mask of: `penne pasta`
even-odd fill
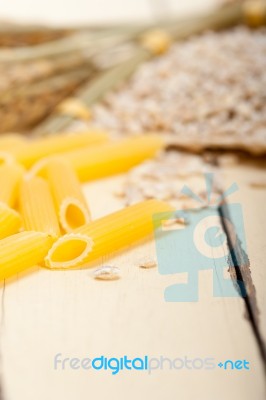
[[[0,203],[0,239],[2,239],[13,234],[18,232],[21,227],[22,220],[21,219],[20,215],[14,210],[9,207],[5,204],[4,203]]]
[[[0,151],[8,151],[13,149],[26,143],[28,141],[22,135],[13,133],[9,133],[5,134],[1,134],[0,139]]]
[[[147,159],[154,157],[158,151],[162,149],[164,145],[162,138],[159,135],[141,135],[136,137],[125,139],[112,143],[107,143],[100,146],[93,146],[95,147],[81,149],[67,153],[64,156],[66,160],[70,161],[78,176],[81,181],[86,181],[101,178],[115,174],[126,172],[131,168]]]
[[[12,164],[7,164],[0,166],[0,201],[10,206],[10,207],[14,207],[17,198],[18,192],[19,183],[21,179],[24,172],[24,168],[18,164],[14,163],[10,163]]]
[[[46,178],[46,170],[47,166],[50,161],[54,156],[48,156],[43,158],[42,158],[39,160],[28,170],[26,174],[28,178],[30,178],[36,176]]]
[[[62,159],[58,158],[53,158],[48,162],[46,169],[46,175],[50,185],[55,203],[60,224],[64,231],[70,232],[77,228],[90,222],[90,213],[86,201],[82,192],[80,183],[72,166]]]
[[[128,139],[124,139],[116,142],[104,143],[100,145],[73,150],[73,151],[64,153],[64,159],[70,162],[77,174],[79,179],[83,182],[125,172],[134,166],[146,159],[154,157],[159,150],[163,148],[164,144],[161,138],[156,135],[144,135]],[[47,164],[49,163],[51,157],[45,157],[36,162],[28,172],[29,176],[40,176],[45,177]]]
[[[0,167],[7,164],[11,164],[11,163],[15,162],[15,159],[13,155],[9,152],[8,151],[0,150]]]
[[[12,153],[17,161],[21,163],[28,168],[34,164],[38,160],[49,155],[59,153],[63,153],[70,150],[86,146],[88,146],[104,142],[108,140],[108,137],[106,133],[98,131],[89,131],[91,132],[73,133],[68,133],[57,135],[47,137],[33,140],[26,145],[14,149]]]
[[[47,233],[53,237],[57,237],[61,234],[53,200],[48,183],[43,179],[38,177],[34,177],[30,179],[24,179],[20,188],[19,203],[25,229],[29,231],[37,231]]]
[[[10,277],[29,268],[41,263],[52,245],[54,240],[49,234],[46,233],[25,231],[0,240],[0,279],[2,280]]]
[[[62,236],[59,240],[55,242],[45,259],[46,265],[51,268],[64,268],[75,267],[94,260],[100,257],[114,252],[132,244],[152,234],[153,230],[153,214],[172,211],[172,208],[166,203],[156,200],[148,200],[137,204],[133,205],[94,221],[74,231],[73,233]]]

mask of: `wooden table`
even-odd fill
[[[255,329],[248,318],[247,305],[242,298],[212,297],[213,270],[199,271],[199,302],[165,302],[163,293],[166,286],[187,280],[185,274],[160,275],[157,268],[145,270],[136,265],[143,254],[155,255],[154,241],[150,241],[114,257],[109,255],[95,265],[113,264],[121,269],[121,279],[107,282],[94,280],[92,269],[52,271],[35,267],[29,272],[6,282],[1,289],[1,377],[2,399],[17,400],[77,399],[82,400],[93,398],[100,400],[108,398],[120,400],[147,399],[214,400],[261,400],[265,398],[265,372],[257,335],[265,341],[266,336],[265,271],[265,235],[266,215],[265,211],[266,189],[253,188],[250,184],[254,179],[265,178],[265,168],[248,163],[220,167],[224,188],[236,180],[240,190],[227,201],[242,203],[251,275],[250,287],[255,286],[256,293],[250,293],[250,300],[256,301],[260,314],[256,316]],[[214,370],[198,369],[168,369],[166,360],[164,370],[142,371],[123,371],[114,376],[108,371],[75,370],[71,368],[54,370],[54,356],[62,352],[62,357],[79,358],[102,356],[117,357],[125,355],[129,357],[167,357],[171,359],[187,357],[191,359],[212,357],[217,361],[245,359],[250,362],[250,370],[225,370],[216,366]],[[84,189],[95,218],[122,207],[122,200],[113,195],[121,186],[125,176],[119,176],[87,184]],[[252,313],[257,313],[253,306]]]

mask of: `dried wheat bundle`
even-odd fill
[[[11,23],[0,21],[0,47],[15,47],[36,45],[61,38],[71,33],[73,29],[61,29],[53,28],[42,26],[33,26],[23,25]]]
[[[73,92],[76,88],[89,79],[89,78],[93,73],[93,68],[86,66],[56,76],[51,78],[46,79],[28,86],[27,85],[11,92],[5,95],[0,98],[0,132],[15,131],[22,131],[30,128],[50,113],[57,104]]]

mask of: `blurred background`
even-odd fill
[[[14,20],[25,23],[46,23],[60,25],[73,25],[83,23],[90,23],[97,24],[101,23],[135,21],[150,21],[158,18],[176,15],[185,15],[193,12],[197,13],[213,7],[222,1],[218,0],[188,0],[184,1],[176,0],[99,0],[48,0],[44,1],[28,0],[1,0],[0,7],[0,16],[1,20]]]

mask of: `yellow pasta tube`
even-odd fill
[[[46,170],[47,166],[50,161],[54,156],[47,156],[37,161],[27,172],[27,177],[29,178],[35,176],[39,176],[45,178],[46,178]]]
[[[60,233],[59,225],[53,200],[48,183],[42,178],[34,177],[30,179],[24,179],[22,183],[21,183],[19,200],[21,213],[23,218],[24,228],[27,230],[37,231],[47,233],[54,237],[58,237]]]
[[[7,204],[11,207],[14,207],[17,198],[18,192],[19,183],[21,179],[24,172],[24,168],[18,164],[14,163],[10,163],[12,164],[8,164],[0,166],[0,201]]]
[[[113,143],[107,143],[100,146],[95,146],[90,148],[86,148],[67,153],[64,156],[67,161],[68,159],[76,171],[80,180],[85,181],[101,178],[107,176],[124,172],[147,159],[154,157],[159,150],[163,148],[164,144],[161,136],[149,134],[121,140]]]
[[[0,151],[6,151],[11,150],[26,143],[28,141],[22,135],[13,133],[9,133],[5,134],[1,134],[0,139]]]
[[[108,140],[107,134],[99,131],[89,131],[91,132],[73,133],[67,133],[33,140],[26,145],[14,149],[12,153],[18,162],[22,163],[27,168],[31,166],[38,160],[46,156],[53,154],[59,153],[63,153],[67,151],[81,147],[88,146],[104,142]]]
[[[82,226],[90,222],[90,213],[86,201],[82,192],[80,183],[72,166],[62,159],[58,158],[54,158],[49,161],[46,170],[47,176],[55,202],[60,223],[62,227],[66,232],[70,232],[77,228]]]
[[[0,150],[0,166],[3,166],[4,165],[13,163],[15,160],[14,156],[9,152],[8,151]]]
[[[172,208],[166,203],[156,200],[149,200],[131,206],[96,220],[85,226],[74,231],[73,233],[62,236],[53,246],[50,250],[45,260],[46,265],[51,268],[64,268],[75,267],[126,247],[152,234],[153,230],[153,214],[172,211]]]
[[[25,231],[0,240],[0,279],[2,280],[10,277],[29,268],[41,263],[52,245],[54,240],[49,234],[38,232],[31,232]]]
[[[4,203],[0,203],[0,239],[2,239],[13,234],[18,232],[21,227],[21,223],[22,221],[20,215],[14,210],[9,207],[5,204]],[[1,253],[0,256],[1,258]]]

